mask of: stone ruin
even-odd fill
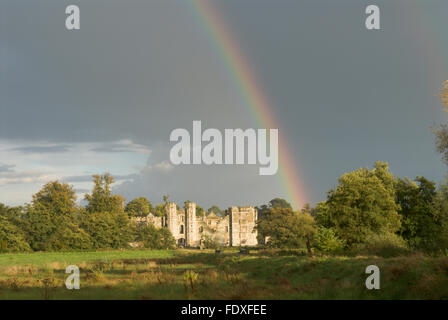
[[[217,216],[214,212],[200,216],[196,216],[196,204],[192,202],[188,202],[184,210],[178,210],[176,203],[171,202],[166,205],[166,215],[161,217],[151,214],[145,217],[133,218],[140,224],[151,224],[158,228],[166,227],[170,230],[177,242],[178,246],[191,247],[200,247],[204,242],[208,238],[220,246],[257,246],[257,231],[255,227],[257,220],[257,210],[254,206],[242,207],[231,207],[225,211],[224,217]]]

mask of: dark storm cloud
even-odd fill
[[[261,203],[285,194],[276,177],[259,177],[254,166],[184,166],[168,169],[169,135],[174,128],[191,129],[192,120],[201,120],[207,128],[249,128],[257,125],[227,67],[187,2],[174,0],[76,1],[81,10],[81,30],[69,33],[64,26],[65,1],[16,1],[0,2],[0,139],[46,141],[63,147],[75,142],[102,142],[92,147],[97,153],[115,153],[129,149],[112,142],[127,139],[151,149],[148,167],[116,188],[129,199],[141,195],[157,201],[167,192],[177,201],[189,200],[225,206],[238,203]],[[366,1],[334,1],[246,0],[212,1],[241,48],[264,93],[270,100],[282,134],[288,138],[294,163],[302,170],[302,180],[313,202],[324,200],[326,192],[343,172],[370,165],[377,160],[389,161],[395,174],[411,177],[421,175],[439,181],[446,172],[434,149],[434,141],[429,126],[446,118],[435,95],[442,82],[448,78],[446,29],[448,4],[445,0],[411,1],[376,1],[382,12],[382,31],[367,31],[364,26]],[[74,182],[92,181],[90,176],[68,178]],[[57,150],[31,149],[21,151],[51,153]],[[1,162],[17,163],[12,158]],[[81,153],[76,161],[83,163]]]
[[[175,128],[189,126],[194,119],[208,120],[213,125],[229,123],[244,124],[244,115],[234,119],[240,105],[231,82],[227,81],[227,76],[189,6],[181,1],[167,0],[160,6],[152,2],[128,1],[125,6],[119,1],[81,1],[76,2],[81,9],[82,21],[81,30],[74,32],[66,31],[64,21],[66,4],[56,1],[33,3],[28,1],[6,2],[0,3],[0,11],[4,13],[0,30],[0,58],[2,69],[0,80],[0,137],[7,139],[31,139],[44,141],[67,142],[112,141],[128,139],[147,145],[168,140],[170,131]]]

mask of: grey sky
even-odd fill
[[[255,127],[255,122],[217,53],[187,1],[180,0],[120,1],[0,1],[0,203],[17,204],[25,202],[47,181],[57,178],[73,183],[81,196],[91,186],[86,177],[93,173],[109,171],[118,177],[120,185],[114,190],[129,198],[144,196],[157,203],[165,193],[180,203],[186,200],[196,201],[203,206],[257,205],[285,195],[278,176],[262,177],[258,175],[258,166],[170,166],[169,161],[169,134],[175,127],[191,130],[192,120],[202,120],[204,126],[218,129]],[[226,0],[213,2],[234,35],[272,104],[280,124],[279,131],[287,136],[312,204],[325,199],[325,192],[337,183],[337,178],[344,172],[371,165],[378,160],[388,161],[394,174],[412,177],[422,175],[437,181],[443,181],[446,169],[434,149],[434,139],[429,127],[448,118],[436,96],[437,90],[448,77],[447,2],[442,0],[412,1],[374,1],[381,9],[381,31],[369,31],[364,28],[365,8],[371,1]],[[65,29],[65,6],[76,3],[81,9],[81,30],[70,32]]]

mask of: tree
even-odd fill
[[[196,216],[199,217],[203,217],[205,214],[205,210],[201,207],[197,205],[196,206]]]
[[[82,214],[80,227],[85,230],[92,240],[92,246],[94,249],[105,248],[126,248],[132,240],[132,227],[128,216],[124,212],[120,212],[112,214],[108,212],[96,212],[92,213],[86,212]]]
[[[0,216],[3,216],[7,218],[9,222],[10,222],[22,229],[21,227],[23,223],[24,208],[22,206],[10,207],[7,206],[1,203],[0,204]]]
[[[39,207],[43,210],[48,211],[52,215],[68,215],[72,214],[77,210],[76,203],[76,196],[72,186],[68,184],[57,181],[46,183],[40,191],[33,195],[32,205],[35,208]]]
[[[211,214],[209,213],[213,212],[217,215],[222,217],[223,215],[224,217],[224,212],[216,205],[211,206],[207,211],[207,214]]]
[[[432,209],[432,216],[434,220],[434,225],[433,223],[434,230],[432,239],[431,243],[434,244],[432,250],[437,251],[445,251],[448,247],[448,177],[445,182],[439,185],[433,202]]]
[[[306,247],[308,251],[309,256],[313,257],[312,244],[313,240],[317,233],[317,226],[313,217],[309,213],[303,212],[299,212],[297,216],[297,226],[294,226],[296,236],[305,241]]]
[[[51,214],[51,212],[46,210],[43,206],[38,205],[37,207],[31,206],[29,205],[25,210],[26,212],[23,220],[22,221],[22,228],[25,232],[27,241],[32,249],[35,251],[43,251],[48,249],[47,245],[49,240],[55,232],[57,228],[56,229],[55,219],[53,219],[57,216]]]
[[[432,128],[436,138],[436,148],[438,152],[442,154],[444,162],[448,164],[448,127],[445,123],[440,125]],[[440,100],[441,98],[442,104],[446,107],[448,107],[448,80],[445,81],[443,89],[441,89]],[[448,108],[445,108],[445,111],[448,111]]]
[[[446,82],[445,80],[444,86],[441,90],[441,92],[440,97],[442,102],[444,106],[448,107],[448,79]],[[448,111],[447,109],[444,110]]]
[[[345,244],[342,240],[338,238],[334,229],[328,228],[322,227],[324,226],[319,226],[317,235],[315,238],[314,246],[319,250],[323,252],[333,253],[340,252],[344,249]]]
[[[79,208],[76,205],[76,200],[75,193],[72,186],[67,184],[54,181],[44,185],[40,191],[33,195],[33,199],[32,204],[27,206],[24,210],[10,220],[21,229],[24,231],[26,239],[32,249],[37,251],[50,250],[61,250],[84,249],[90,248],[90,240],[88,236],[84,231],[80,229],[78,221],[78,212]]]
[[[77,220],[71,217],[65,216],[57,217],[55,223],[56,227],[54,231],[45,243],[44,250],[57,251],[83,250],[92,249],[92,240],[89,234],[85,230],[81,229]]]
[[[163,250],[161,249],[174,249],[176,246],[176,241],[171,233],[168,228],[163,228],[159,229],[155,228],[151,223],[147,225],[141,226],[136,229],[136,241],[142,242],[146,248]]]
[[[154,207],[155,215],[161,217],[162,217],[166,215],[167,214],[166,209],[166,205],[164,204],[157,204],[155,208]]]
[[[437,236],[440,226],[435,214],[434,205],[434,201],[437,194],[435,182],[430,181],[423,177],[417,177],[414,182],[407,178],[403,179],[398,179],[396,186],[396,198],[397,202],[400,206],[399,212],[402,217],[402,222],[399,234],[408,242],[411,247],[422,249],[428,249],[437,247]]]
[[[271,208],[292,208],[291,204],[289,203],[284,199],[279,198],[275,198],[271,200],[270,200],[268,204],[261,205],[258,209],[258,218],[261,219],[263,218],[264,214],[268,212]]]
[[[160,217],[164,216],[167,214],[166,207],[167,207],[169,203],[169,199],[170,195],[164,195],[163,198],[163,203],[159,204],[158,203],[154,209],[156,215]]]
[[[344,174],[339,180],[339,184],[335,190],[330,190],[325,205],[321,205],[317,210],[318,220],[325,227],[334,229],[339,237],[349,245],[364,242],[370,234],[393,233],[397,232],[400,227],[400,217],[397,212],[399,207],[395,202],[394,176],[389,172],[387,163],[377,162],[373,170],[366,168],[362,168],[356,171]]]
[[[25,233],[16,226],[9,221],[5,216],[1,215],[0,218],[0,252],[22,252],[31,251],[31,249],[25,238]]]
[[[2,203],[0,203],[0,216],[7,216],[9,211],[9,207],[5,205]]]
[[[153,209],[152,205],[149,200],[144,197],[140,197],[133,200],[128,203],[125,208],[125,212],[131,217],[144,217],[148,215]]]
[[[86,193],[85,198],[88,202],[86,207],[87,211],[91,213],[96,212],[105,212],[114,213],[123,211],[123,205],[124,199],[120,196],[116,195],[112,195],[111,190],[111,186],[114,182],[114,177],[107,173],[103,175],[93,175],[94,186],[91,195]]]
[[[266,211],[264,218],[257,222],[257,231],[264,237],[269,237],[268,245],[273,247],[286,248],[294,248],[306,246],[310,255],[312,255],[311,245],[313,238],[317,231],[314,219],[308,214],[300,212],[295,212],[290,208],[273,207]]]

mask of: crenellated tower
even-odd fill
[[[166,206],[165,208],[166,212],[166,220],[167,218],[166,224],[168,228],[171,232],[174,238],[177,239],[179,238],[179,224],[178,220],[177,207],[176,203],[172,202],[169,202]]]
[[[196,215],[196,204],[192,202],[187,202],[189,203],[186,203],[185,211],[186,221],[186,235],[185,233],[186,246],[192,247],[200,245],[199,244]]]

